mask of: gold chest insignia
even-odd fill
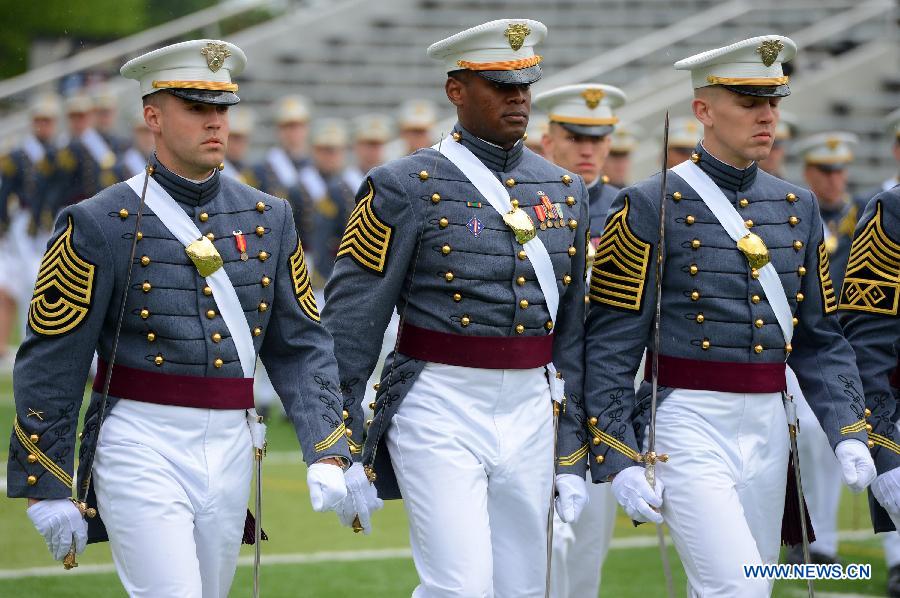
[[[206,237],[201,237],[185,248],[186,253],[193,263],[202,277],[208,277],[222,267],[223,261],[220,255],[212,242]]]
[[[514,207],[502,216],[503,220],[513,232],[517,241],[522,245],[535,238],[536,234],[535,226],[533,221],[527,213],[517,207]]]
[[[216,72],[223,66],[225,59],[232,55],[225,44],[220,44],[208,42],[205,47],[201,49],[201,53],[206,59],[208,67],[212,72]]]
[[[508,40],[510,46],[513,51],[518,51],[523,45],[525,38],[532,32],[526,23],[514,23],[508,25],[504,35]]]
[[[602,89],[594,88],[587,88],[580,94],[583,97],[588,108],[592,110],[597,108],[605,94]]]
[[[761,57],[763,63],[766,67],[770,67],[776,60],[779,54],[784,48],[783,44],[780,40],[774,39],[776,40],[767,40],[763,41],[756,51]]]
[[[745,236],[737,241],[737,247],[745,256],[751,268],[759,269],[770,263],[770,256],[767,247],[762,239],[757,235],[753,233],[748,233]]]

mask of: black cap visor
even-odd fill
[[[195,89],[171,88],[160,91],[166,91],[177,97],[187,101],[216,105],[222,105],[231,106],[239,103],[240,99],[234,92],[224,91],[205,90]]]
[[[486,71],[473,71],[480,76],[495,83],[507,85],[530,85],[541,79],[542,73],[540,65],[535,65],[527,68],[514,70]]]
[[[726,89],[739,94],[760,97],[785,97],[790,95],[790,87],[786,84],[781,85],[769,86],[735,85],[723,85]]]
[[[593,137],[605,137],[614,131],[614,125],[582,125],[552,121],[559,125],[568,131],[577,135]]]

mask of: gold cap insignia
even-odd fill
[[[592,110],[596,109],[605,94],[602,89],[590,88],[585,90],[580,94],[585,100],[587,107]]]
[[[201,49],[201,53],[206,59],[209,68],[212,72],[216,72],[223,66],[225,59],[232,55],[225,44],[220,44],[208,42],[205,47]]]
[[[828,138],[825,142],[828,149],[833,151],[837,149],[841,142],[839,138]]]
[[[776,40],[767,40],[763,41],[756,51],[761,57],[763,64],[767,67],[771,66],[776,61],[778,54],[784,49],[784,45],[780,40],[774,39]]]
[[[514,24],[509,24],[504,34],[504,36],[508,39],[511,49],[517,52],[522,46],[526,37],[532,32],[526,23],[516,23]]]

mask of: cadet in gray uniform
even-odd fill
[[[829,271],[822,224],[814,195],[759,170],[756,161],[767,154],[773,140],[780,98],[790,94],[780,64],[794,56],[796,44],[782,36],[761,36],[699,54],[676,63],[676,69],[690,70],[695,93],[692,108],[705,134],[691,158],[670,170],[665,191],[665,260],[661,291],[660,345],[658,349],[660,397],[656,426],[656,454],[669,454],[669,462],[656,464],[656,488],[647,482],[638,436],[647,419],[650,369],[636,399],[632,384],[644,350],[654,351],[652,331],[657,294],[655,247],[659,236],[661,173],[621,191],[614,202],[593,266],[586,334],[586,408],[592,440],[591,466],[594,482],[612,481],[613,494],[633,519],[667,522],[689,579],[689,596],[767,597],[772,580],[745,578],[742,565],[777,562],[786,492],[789,443],[782,393],[786,388],[785,361],[793,367],[840,463],[845,483],[860,492],[875,476],[866,436],[862,390],[851,350],[836,319],[837,299]],[[797,521],[788,520],[786,542],[797,543]],[[796,495],[786,504],[798,513]]]
[[[459,122],[440,144],[372,170],[361,188],[327,287],[323,320],[334,337],[353,450],[375,480],[381,498],[403,498],[409,516],[412,551],[420,582],[414,597],[543,596],[554,458],[552,397],[561,401],[557,447],[557,510],[566,521],[575,519],[584,501],[587,446],[581,403],[585,249],[587,241],[587,192],[582,180],[522,147],[530,110],[530,86],[542,73],[532,47],[546,36],[546,27],[537,21],[514,19],[488,22],[431,45],[428,54],[445,64],[447,96],[457,109]],[[383,335],[396,305],[401,318],[398,347],[385,364],[374,405],[374,420],[364,425],[361,404],[365,383],[376,364]],[[538,227],[545,197],[554,207],[553,215]]]
[[[549,115],[548,131],[542,136],[544,156],[555,164],[582,176],[587,186],[589,197],[590,235],[592,244],[598,242],[606,220],[607,210],[618,192],[602,173],[617,119],[612,110],[624,105],[625,95],[619,88],[597,83],[588,83],[551,89],[535,97],[534,106]],[[613,533],[616,503],[608,485],[591,485],[588,490],[590,499],[576,524],[563,523],[559,517],[554,519],[554,533],[551,593],[552,598],[597,596],[600,586],[601,571]],[[589,250],[589,256],[593,256],[593,245]]]
[[[225,597],[229,592],[244,528],[254,447],[263,447],[253,407],[252,379],[257,353],[268,368],[295,427],[307,462],[313,507],[318,511],[334,507],[347,493],[340,465],[349,461],[331,337],[320,323],[301,248],[287,203],[219,175],[228,132],[227,106],[239,102],[231,75],[241,73],[246,60],[240,48],[226,42],[200,40],[175,44],[138,57],[121,67],[123,76],[140,80],[146,121],[155,134],[157,153],[146,171],[60,213],[29,307],[29,333],[17,356],[14,377],[16,414],[8,461],[8,496],[29,498],[28,514],[57,559],[84,549],[85,542],[109,539],[121,581],[131,596]],[[72,502],[75,435],[85,381],[95,349],[100,359],[82,437],[78,497],[87,496],[86,503]],[[106,372],[112,367],[108,404],[100,417]],[[146,201],[136,230],[140,197],[146,184]],[[100,514],[86,523],[81,516],[94,507]],[[121,309],[124,314],[120,333],[115,329]],[[86,468],[93,453],[93,478]],[[136,254],[129,261],[136,233]],[[246,231],[242,240],[232,232]]]

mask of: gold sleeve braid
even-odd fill
[[[303,312],[312,320],[316,322],[320,322],[320,316],[313,291],[311,286],[309,274],[305,261],[301,242],[298,237],[297,249],[289,258],[289,264],[294,290],[295,296]]]
[[[851,310],[894,316],[898,315],[898,289],[900,289],[900,245],[889,237],[884,230],[883,223],[882,202],[877,202],[875,215],[853,241],[840,301],[840,309]]]
[[[95,266],[78,255],[73,245],[74,223],[70,215],[66,230],[50,247],[42,259],[28,315],[29,326],[37,333],[46,336],[57,336],[70,332],[80,324],[88,314],[92,300]]]
[[[42,466],[68,488],[71,488],[73,483],[72,477],[61,468],[58,464],[53,461],[33,443],[29,437],[22,428],[19,423],[18,418],[14,419],[14,432],[21,445],[29,453],[29,461],[32,457]]]
[[[623,208],[610,217],[596,250],[593,264],[589,296],[591,301],[633,311],[640,311],[651,254],[651,244],[640,239],[630,229],[628,223],[629,200],[626,195]]]
[[[315,452],[323,452],[338,442],[341,438],[345,436],[346,428],[345,424],[341,423],[338,427],[333,430],[325,439],[314,445]]]
[[[362,267],[380,275],[384,274],[393,228],[378,218],[373,209],[372,203],[375,195],[375,189],[371,178],[367,180],[368,192],[357,204],[350,217],[335,259],[350,257]]]
[[[566,456],[562,456],[558,458],[558,465],[563,466],[572,466],[577,464],[587,456],[588,452],[588,446],[585,444],[571,454]]]
[[[837,300],[832,279],[830,275],[830,262],[824,241],[818,245],[818,264],[819,278],[823,304],[823,309],[825,314],[829,314],[835,312],[838,307]]]

